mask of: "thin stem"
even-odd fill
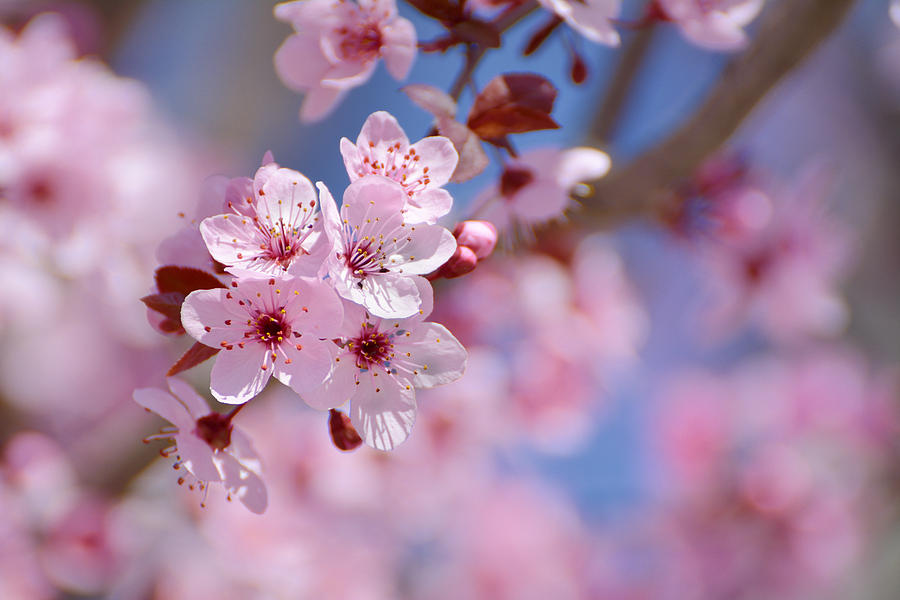
[[[466,47],[466,58],[463,68],[452,85],[448,93],[454,100],[458,100],[467,83],[471,81],[474,71],[487,50],[486,47],[469,43]],[[508,8],[495,18],[490,24],[501,34],[510,28],[538,8],[538,4],[532,0],[519,3]]]

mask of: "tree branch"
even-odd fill
[[[687,178],[725,143],[769,91],[836,29],[855,0],[779,0],[765,12],[757,34],[749,48],[735,58],[726,66],[718,82],[693,116],[669,137],[620,170],[615,170],[605,179],[596,182],[594,192],[584,202],[585,208],[580,215],[581,224],[588,227],[604,227],[631,217],[655,217],[664,205],[671,189]]]

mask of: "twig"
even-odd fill
[[[470,80],[475,69],[486,52],[487,48],[479,45],[469,44],[466,48],[466,60],[462,70],[447,93],[457,101],[462,91]],[[497,31],[501,34],[538,8],[538,4],[534,0],[529,0],[513,6],[502,13],[491,22]]]
[[[725,68],[719,81],[693,116],[669,137],[622,169],[611,173],[609,177],[596,183],[593,194],[585,201],[586,207],[579,219],[585,227],[604,227],[630,217],[654,217],[664,205],[669,190],[688,177],[708,158],[722,146],[772,88],[837,28],[855,0],[780,0],[767,10],[756,36],[748,49],[733,59]]]
[[[631,90],[633,84],[651,44],[655,27],[651,23],[632,33],[620,57],[613,77],[608,84],[605,94],[591,127],[591,134],[594,140],[601,145],[606,145],[614,135],[620,122],[623,108]]]

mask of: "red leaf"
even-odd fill
[[[333,442],[336,447],[343,451],[350,451],[355,449],[360,446],[362,442],[362,438],[353,426],[349,417],[345,414],[335,409],[331,409],[329,419],[329,431]]]
[[[476,99],[469,116],[468,127],[484,140],[498,139],[509,134],[559,128],[558,124],[550,117],[557,92],[553,84],[540,75],[525,73],[508,73],[494,78],[482,91]]]
[[[163,315],[169,319],[180,323],[180,319],[181,307],[185,298],[184,294],[177,292],[165,292],[167,293],[154,294],[143,297],[141,300],[147,307]]]
[[[198,365],[219,353],[219,348],[213,348],[196,341],[168,371],[166,376],[172,376]]]
[[[191,292],[197,290],[220,288],[227,287],[213,275],[203,270],[188,267],[172,266],[163,266],[156,270],[155,278],[157,287],[160,293],[177,292],[186,296]]]

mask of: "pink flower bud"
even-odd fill
[[[487,221],[473,221],[461,221],[456,227],[454,232],[458,245],[470,248],[478,260],[483,260],[491,254],[497,242],[497,231],[494,225]],[[451,262],[456,258],[455,254]]]
[[[478,258],[473,250],[467,246],[463,245],[459,245],[455,253],[439,270],[437,276],[450,279],[464,275],[474,270],[478,262]]]

